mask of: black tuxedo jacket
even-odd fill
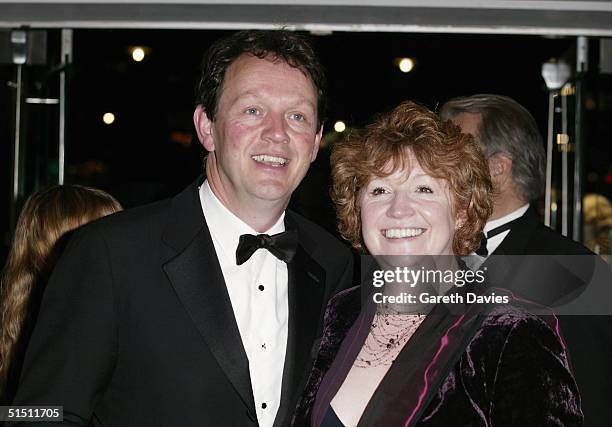
[[[513,224],[511,230],[493,254],[518,255],[590,255],[594,254],[582,245],[558,233],[541,223],[535,208],[530,206],[524,215]]]
[[[214,247],[202,212],[197,186],[195,182],[175,198],[117,214],[92,223],[76,232],[51,277],[28,349],[16,398],[15,405],[63,405],[65,424],[114,426],[242,426],[257,425],[248,363]],[[294,213],[286,211],[286,228],[298,230],[299,244],[296,255],[288,266],[289,278],[288,299],[289,309],[287,349],[283,375],[281,403],[275,425],[285,425],[305,384],[312,362],[312,345],[321,332],[323,311],[330,296],[339,289],[349,286],[352,275],[352,258],[348,249],[320,228]]]
[[[572,309],[572,315],[559,315],[559,325],[568,348],[574,375],[581,396],[585,427],[612,426],[612,409],[609,403],[612,392],[612,314],[612,276],[608,265],[586,248],[543,225],[532,207],[513,225],[510,232],[483,265],[487,267],[489,276],[496,276],[498,286],[510,287],[527,299],[555,307],[559,301],[568,302],[573,300],[586,309]]]

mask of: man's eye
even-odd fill
[[[245,113],[251,115],[257,115],[259,111],[258,110],[257,108],[252,107],[245,109]]]
[[[375,196],[377,195],[386,194],[387,192],[388,191],[384,188],[380,187],[375,187],[371,192],[371,194]]]
[[[433,190],[428,186],[422,185],[417,187],[417,192],[420,193],[428,193],[433,194]]]
[[[299,113],[292,113],[290,117],[294,120],[299,121],[305,121],[306,119],[306,118],[303,114]]]

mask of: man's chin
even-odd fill
[[[289,201],[292,192],[283,185],[278,185],[264,184],[262,185],[258,185],[254,190],[254,195],[263,202],[278,203],[284,203]]]

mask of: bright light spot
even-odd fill
[[[558,211],[557,210],[557,203],[553,202],[551,204],[551,210],[554,212]]]
[[[132,49],[132,59],[137,62],[141,62],[144,58],[145,56],[145,52],[143,48],[137,47]]]
[[[414,61],[410,58],[402,58],[399,62],[398,66],[399,66],[400,71],[404,72],[402,73],[407,73],[411,71],[414,67]]]
[[[569,142],[569,135],[561,133],[559,134],[557,134],[557,144],[560,145],[567,145]]]
[[[108,112],[103,115],[103,122],[108,125],[112,124],[115,120],[115,117],[113,113]]]
[[[345,131],[346,127],[345,123],[342,121],[337,121],[334,125],[334,130],[339,133]]]

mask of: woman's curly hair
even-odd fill
[[[362,132],[354,132],[345,140],[336,144],[331,155],[332,179],[331,197],[335,203],[341,235],[360,251],[366,251],[362,237],[360,203],[361,190],[375,177],[389,176],[399,169],[409,167],[409,152],[411,152],[425,172],[438,179],[442,179],[448,182],[453,204],[454,215],[461,220],[461,224],[455,231],[452,247],[455,255],[462,256],[473,252],[480,245],[480,234],[492,210],[492,186],[487,161],[482,151],[471,135],[462,133],[451,121],[442,122],[434,112],[407,100],[389,113],[382,115]]]

